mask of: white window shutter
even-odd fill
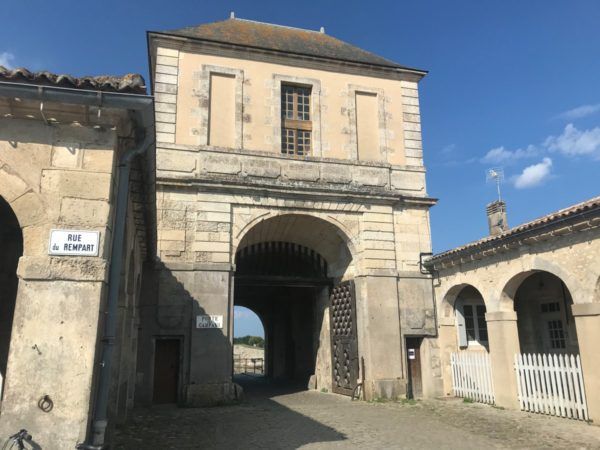
[[[455,310],[456,322],[458,338],[458,345],[462,348],[467,348],[468,344],[463,308],[462,302],[459,298],[456,303]]]

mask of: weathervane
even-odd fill
[[[497,185],[498,200],[502,202],[501,195],[501,191],[500,186],[504,179],[504,172],[502,168],[491,168],[486,171],[486,182],[493,182]]]

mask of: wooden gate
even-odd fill
[[[351,396],[357,385],[359,374],[358,344],[356,320],[356,304],[354,282],[350,280],[341,283],[333,288],[331,294],[330,316],[332,359],[332,392]]]

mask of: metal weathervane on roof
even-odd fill
[[[501,194],[501,190],[500,186],[504,179],[504,172],[503,168],[491,168],[486,171],[486,182],[492,182],[496,184],[498,196],[498,201],[502,201]]]

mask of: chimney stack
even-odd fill
[[[501,200],[497,200],[487,205],[486,209],[488,221],[489,231],[492,236],[498,235],[508,230],[508,227],[506,211],[506,203]]]

